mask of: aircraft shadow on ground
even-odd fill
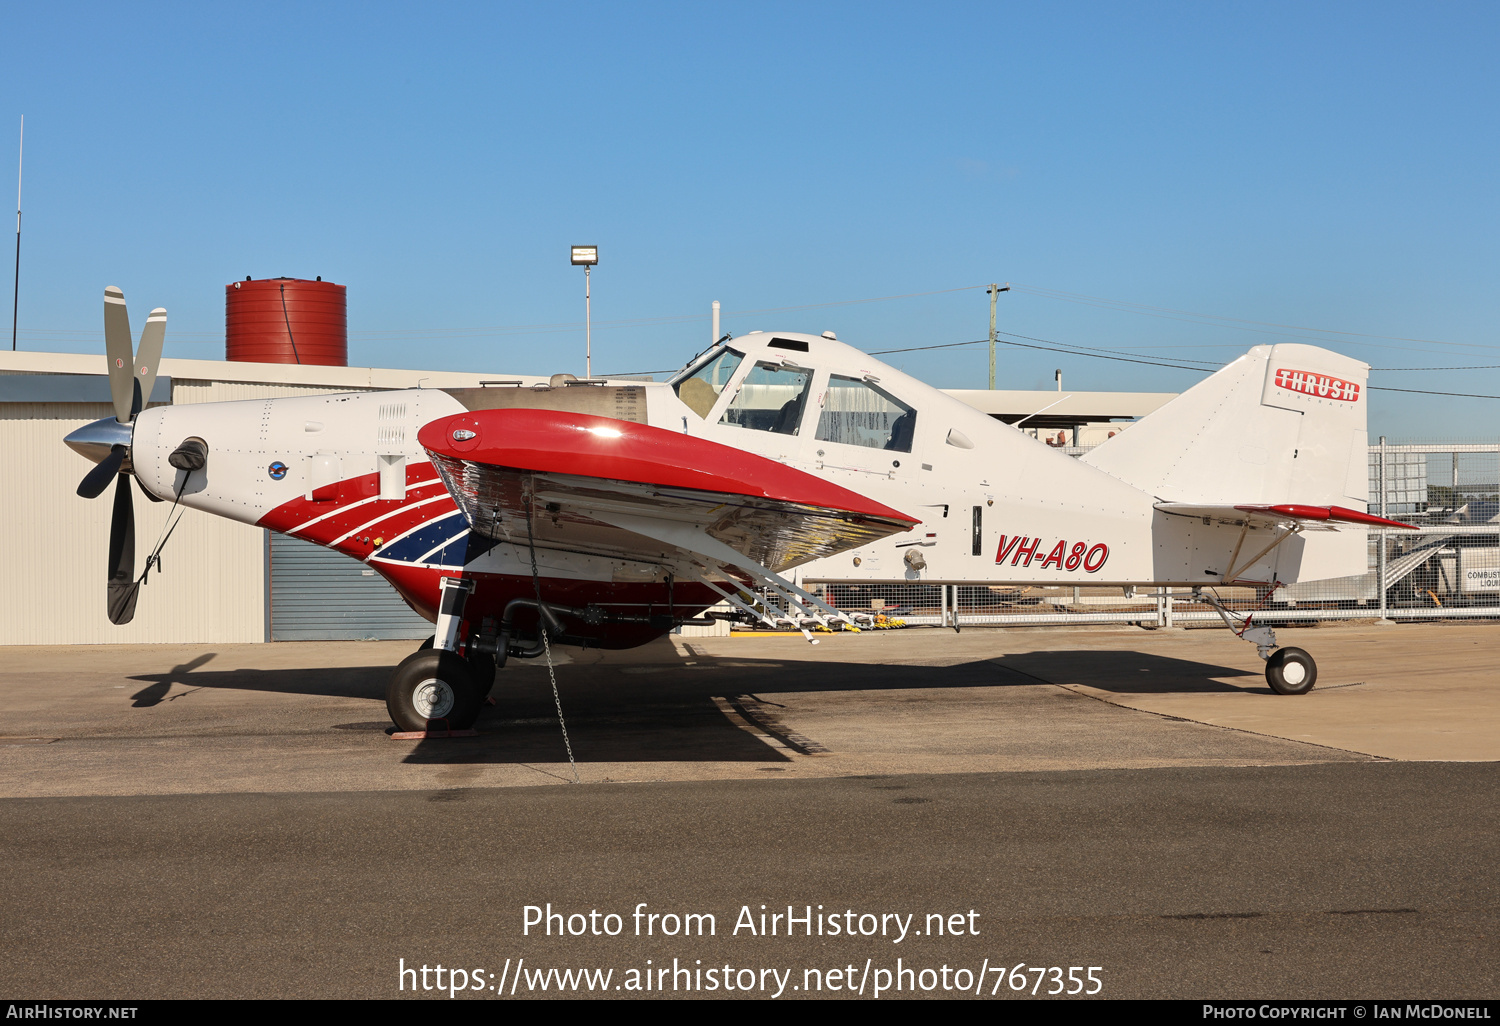
[[[787,756],[735,720],[747,720],[795,752],[807,742],[779,722],[775,704],[755,696],[775,694],[1021,687],[1080,684],[1116,694],[1269,692],[1252,671],[1128,650],[1023,652],[945,666],[733,658],[699,655],[689,662],[669,656],[650,662],[575,661],[557,667],[557,677],[575,756],[581,762],[788,761]],[[476,724],[480,738],[416,742],[405,761],[416,763],[560,762],[566,758],[546,666],[516,662],[499,674],[492,694],[497,704],[484,708]],[[371,704],[371,719],[330,725],[330,729],[376,733],[386,727],[384,697],[391,668],[378,666],[205,671],[210,654],[162,674],[134,676],[148,685],[132,697],[137,708],[158,704],[174,685],[365,700]],[[1215,678],[1247,678],[1243,685]]]
[[[995,662],[1000,668],[1032,678],[1030,683],[1077,684],[1116,694],[1188,694],[1233,693],[1261,690],[1268,696],[1273,694],[1265,684],[1262,674],[1243,669],[1127,650],[1104,651],[1081,650],[1077,651],[1042,651],[1008,655]],[[1228,683],[1217,678],[1243,679],[1243,683]]]
[[[384,700],[385,688],[393,668],[380,666],[316,668],[296,668],[269,670],[241,669],[218,671],[203,671],[198,669],[214,656],[210,652],[165,673],[131,675],[128,680],[147,682],[145,687],[131,695],[133,708],[149,708],[165,701],[174,684],[182,687],[255,691],[274,694],[303,695]]]

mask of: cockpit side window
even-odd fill
[[[677,382],[673,387],[680,399],[701,418],[707,418],[723,390],[733,376],[743,358],[742,354],[733,350],[726,349]]]
[[[719,423],[789,435],[797,434],[811,384],[812,370],[759,361],[745,377],[744,381]]]
[[[818,425],[816,440],[903,452],[911,451],[917,412],[879,387],[861,379],[831,374]]]

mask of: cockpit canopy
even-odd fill
[[[798,436],[815,423],[816,441],[901,452],[911,452],[917,413],[916,409],[879,385],[872,376],[819,371],[806,356],[800,359],[790,355],[809,353],[808,342],[778,337],[754,347],[718,346],[682,371],[671,383],[681,401],[702,419],[721,425]]]

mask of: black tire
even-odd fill
[[[1317,671],[1315,660],[1305,651],[1295,646],[1275,649],[1267,661],[1265,675],[1269,686],[1275,693],[1285,695],[1299,695],[1308,693],[1316,683]]]
[[[473,652],[467,659],[478,693],[478,700],[482,703],[492,690],[497,670],[495,657],[487,653]],[[435,635],[425,640],[419,647],[419,652],[432,650],[435,643]]]
[[[401,731],[458,730],[470,728],[477,717],[482,699],[468,662],[452,653],[422,649],[403,660],[393,674],[387,689],[387,709],[394,723]]]

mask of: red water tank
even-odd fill
[[[232,361],[347,366],[347,325],[346,286],[330,282],[289,278],[248,279],[226,285],[226,359]]]

